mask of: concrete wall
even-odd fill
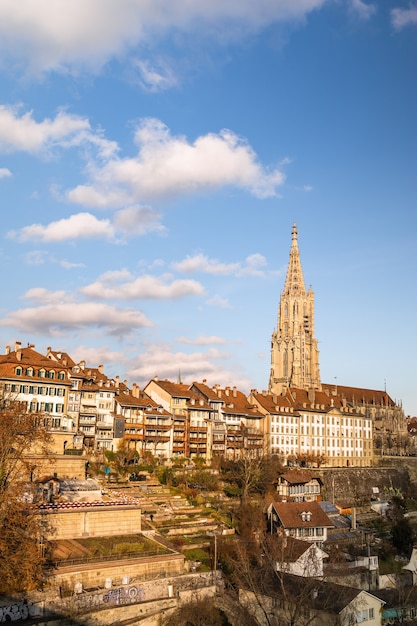
[[[70,539],[88,537],[101,537],[121,535],[136,534],[141,533],[141,510],[137,507],[116,505],[112,506],[73,508],[57,511],[46,511],[42,513],[46,523],[46,540]]]
[[[79,565],[79,570],[75,566],[71,568],[61,568],[55,571],[54,575],[49,580],[49,584],[53,587],[61,587],[73,591],[77,583],[82,583],[83,589],[103,589],[107,580],[111,582],[112,587],[122,584],[123,579],[128,576],[131,581],[144,581],[152,578],[161,580],[152,582],[154,585],[162,583],[166,577],[182,575],[188,571],[188,567],[182,554],[172,554],[125,561],[113,562],[111,561]]]
[[[130,581],[119,584],[113,584],[108,588],[101,588],[89,591],[79,589],[69,597],[61,597],[59,593],[54,594],[52,590],[42,593],[32,594],[26,599],[12,598],[0,606],[0,621],[23,622],[29,617],[38,618],[38,623],[49,626],[82,624],[86,626],[110,626],[120,623],[140,624],[142,626],[159,626],[161,616],[178,608],[181,604],[197,597],[213,597],[217,591],[212,572],[196,574],[188,574],[149,581]],[[221,577],[218,576],[217,585],[221,585]]]
[[[56,473],[59,478],[76,478],[80,480],[85,480],[85,467],[87,459],[85,456],[76,456],[60,454],[56,454],[49,457],[45,457],[40,455],[31,455],[25,458],[25,464],[33,467],[32,476],[32,480],[36,480],[44,478],[45,476],[49,477]],[[30,480],[30,473],[23,478]]]

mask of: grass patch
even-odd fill
[[[210,555],[208,551],[202,548],[192,548],[194,549],[184,550],[183,552],[186,559],[190,561],[196,561],[201,563],[201,571],[209,571],[211,568],[211,559]]]
[[[85,538],[74,540],[64,541],[66,540],[50,542],[52,560],[56,560],[60,562],[71,561],[87,562],[91,560],[100,559],[116,559],[126,557],[139,557],[148,555],[165,554],[170,553],[170,550],[159,544],[150,540],[142,535],[129,535],[127,536]]]

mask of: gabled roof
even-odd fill
[[[72,367],[76,364],[73,360],[68,353],[61,351],[57,351],[53,350],[48,346],[47,353],[47,358],[54,360],[60,363],[66,367]]]
[[[266,411],[270,414],[279,413],[288,413],[291,406],[291,402],[289,400],[286,396],[273,394],[268,394],[265,392],[260,393],[256,390],[252,390],[251,395],[258,405],[262,407]]]
[[[274,502],[272,505],[283,527],[287,529],[323,527],[333,528],[332,522],[326,514],[321,508],[317,502],[312,502]],[[303,519],[303,513],[311,514],[309,518]]]
[[[280,478],[284,480],[293,485],[298,484],[305,484],[309,483],[313,479],[317,480],[320,484],[324,484],[323,483],[322,479],[317,475],[312,472],[305,470],[293,469],[295,470],[290,470],[282,474]]]
[[[292,536],[279,537],[274,538],[274,559],[279,555],[280,562],[287,563],[294,563],[298,561],[303,554],[312,549],[314,549],[314,544],[291,537]]]
[[[225,414],[240,416],[244,416],[245,418],[260,419],[264,419],[264,414],[259,411],[250,404],[244,393],[236,389],[236,387],[231,388],[227,387],[224,388],[216,387],[214,388],[218,398],[223,399],[222,412]]]
[[[372,593],[359,589],[337,584],[281,572],[254,572],[254,579],[263,577],[260,583],[263,595],[270,597],[282,597],[284,588],[287,603],[294,605],[301,603],[306,606],[313,610],[320,611],[330,614],[338,615],[360,596],[367,596],[378,601],[382,606],[385,602],[380,597],[380,591]],[[358,608],[363,604],[358,598]],[[241,587],[246,588],[243,582]]]
[[[179,397],[185,399],[189,399],[193,395],[189,388],[189,386],[181,383],[175,383],[168,380],[161,380],[155,378],[151,382],[160,387],[165,391],[172,397]]]
[[[197,382],[193,382],[190,386],[190,390],[195,390],[204,396],[208,401],[213,402],[217,402],[221,403],[222,401],[218,396],[216,392],[203,381],[202,383]]]
[[[7,351],[6,354],[0,356],[0,379],[24,380],[41,380],[45,383],[45,378],[38,375],[39,370],[59,372],[68,372],[68,367],[63,366],[61,363],[55,362],[35,350],[33,346],[29,346],[23,348],[19,347],[13,351]],[[67,376],[66,380],[46,379],[49,384],[57,383],[62,384],[69,383],[69,379]],[[34,370],[33,376],[25,376],[25,370],[32,367]],[[16,376],[16,368],[20,366],[24,374]]]
[[[385,406],[395,406],[395,402],[391,398],[386,391],[360,388],[340,385],[328,384],[323,383],[322,388],[324,392],[328,392],[330,398],[335,398],[339,397],[345,400],[349,405],[356,406],[366,404]]]
[[[124,390],[116,396],[116,401],[120,406],[140,409],[144,411],[148,414],[155,414],[172,417],[170,413],[166,410],[143,391],[139,390],[137,396],[126,390]]]

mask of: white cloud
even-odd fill
[[[134,364],[129,372],[129,377],[137,382],[142,388],[151,379],[157,376],[161,379],[177,380],[180,375],[183,382],[190,384],[194,381],[207,380],[209,385],[215,384],[236,386],[240,389],[250,389],[250,380],[240,372],[237,364],[230,364],[230,370],[223,365],[231,356],[214,348],[204,351],[189,354],[183,351],[173,352],[170,345],[163,345],[152,345],[145,352],[141,352],[134,360]]]
[[[258,253],[256,253],[251,255],[246,258],[246,264],[241,268],[240,275],[243,276],[248,276],[248,275],[261,277],[265,275],[263,269],[267,266],[267,262],[264,256]]]
[[[0,105],[0,152],[22,151],[36,153],[62,143],[73,142],[75,137],[90,130],[89,121],[78,116],[59,111],[53,120],[48,118],[40,122],[34,120],[31,112],[24,113],[19,116],[18,112],[19,108]]]
[[[231,308],[229,303],[228,300],[223,298],[218,295],[215,295],[206,301],[206,304],[210,306],[227,309],[227,308]]]
[[[178,80],[172,68],[167,63],[162,61],[156,62],[147,61],[138,59],[135,63],[135,66],[139,74],[139,84],[147,91],[153,93],[163,91],[172,88],[178,84]]]
[[[12,175],[11,171],[9,169],[5,168],[0,168],[0,179],[3,178],[11,177]]]
[[[99,220],[94,216],[88,213],[80,213],[51,223],[45,226],[38,224],[34,224],[23,228],[19,231],[12,231],[8,233],[8,237],[16,239],[21,242],[33,241],[52,242],[61,242],[67,240],[91,238],[102,238],[112,240],[115,236],[115,230],[108,219]]]
[[[65,260],[63,260],[59,262],[59,265],[65,269],[82,268],[86,267],[84,263],[72,262]]]
[[[96,367],[101,364],[105,365],[109,363],[113,368],[116,363],[118,367],[126,362],[126,353],[123,351],[116,351],[111,349],[106,345],[98,347],[87,346],[81,344],[72,349],[71,350],[71,357],[77,364],[81,361],[85,361],[87,366]]]
[[[176,339],[176,343],[183,343],[189,345],[197,345],[201,346],[208,345],[222,345],[226,344],[226,339],[216,336],[207,336],[201,335],[193,339],[183,336]]]
[[[92,298],[103,299],[135,300],[142,299],[176,299],[191,296],[199,296],[204,295],[204,289],[202,285],[196,281],[190,280],[173,280],[169,282],[168,278],[159,278],[149,275],[144,275],[121,284],[116,284],[121,278],[116,274],[110,273],[106,273],[99,278],[96,282],[82,288],[81,292],[85,295]]]
[[[160,234],[165,233],[165,227],[160,223],[161,215],[149,207],[135,206],[117,211],[114,217],[114,224],[115,228],[127,236],[140,236],[150,232],[159,232]]]
[[[265,267],[267,264],[265,257],[257,253],[247,257],[245,265],[237,262],[224,264],[215,259],[209,259],[206,255],[200,254],[193,256],[188,256],[182,261],[171,264],[178,271],[186,273],[194,273],[198,272],[216,275],[224,275],[245,276],[250,275],[263,276],[264,274],[261,268]]]
[[[230,264],[221,263],[216,259],[210,259],[205,255],[199,254],[194,256],[187,256],[183,261],[177,262],[172,264],[175,270],[185,273],[194,273],[199,272],[217,275],[228,275],[236,273],[239,268],[239,263],[228,263]]]
[[[29,265],[33,266],[42,265],[46,263],[48,259],[49,256],[47,252],[38,250],[34,250],[26,254],[25,259],[26,263]]]
[[[395,8],[391,10],[391,17],[392,23],[395,29],[399,30],[410,25],[417,25],[417,5],[410,4],[408,9],[399,8]]]
[[[371,18],[376,12],[376,5],[372,4],[367,4],[361,0],[350,0],[350,4],[352,11],[362,19],[367,20]]]
[[[59,304],[67,303],[70,304],[73,300],[72,296],[68,294],[62,290],[52,292],[44,288],[38,287],[40,288],[32,288],[25,293],[24,298],[31,301],[46,304],[58,303]]]
[[[29,334],[41,333],[46,335],[57,336],[71,330],[85,330],[93,327],[102,329],[110,334],[120,336],[127,335],[136,329],[152,326],[152,324],[143,313],[134,309],[124,309],[100,303],[81,303],[68,300],[64,293],[60,298],[58,294],[51,294],[46,304],[22,309],[6,314],[0,321],[0,326],[11,326]],[[31,298],[39,298],[40,292],[36,294],[36,290],[32,290],[29,294]],[[48,293],[44,294],[48,299]]]
[[[187,193],[198,192],[230,185],[248,191],[260,198],[275,196],[277,187],[285,182],[285,174],[278,169],[267,170],[258,162],[256,154],[247,142],[229,130],[224,130],[217,134],[212,133],[198,137],[192,144],[183,136],[172,137],[168,128],[158,119],[145,119],[140,122],[135,133],[135,141],[139,149],[138,154],[132,158],[111,158],[102,166],[92,162],[88,164],[87,172],[90,179],[89,184],[78,186],[68,192],[68,200],[85,206],[101,208],[118,208],[130,204],[160,197],[172,197]]]
[[[303,19],[310,12],[322,6],[326,0],[248,0],[201,0],[191,3],[187,0],[154,0],[147,2],[140,0],[88,0],[67,2],[68,0],[3,0],[0,4],[0,61],[4,64],[13,67],[18,64],[33,73],[55,70],[63,72],[84,70],[97,71],[112,58],[121,58],[130,50],[139,45],[150,48],[164,36],[180,31],[209,36],[217,42],[221,39],[227,41],[257,30],[276,21],[291,21]]]

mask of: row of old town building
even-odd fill
[[[9,346],[0,358],[0,393],[2,397],[25,403],[27,410],[42,414],[53,437],[56,454],[79,451],[116,450],[121,438],[144,459],[150,454],[159,459],[204,457],[209,462],[215,455],[235,459],[246,453],[278,454],[284,463],[302,459],[308,461],[315,457],[318,462],[331,467],[371,466],[376,454],[387,452],[407,452],[411,441],[407,434],[407,424],[402,408],[395,403],[386,392],[321,384],[320,390],[289,387],[279,395],[252,390],[248,396],[235,387],[208,386],[207,381],[186,384],[153,378],[142,390],[135,383],[129,388],[126,382],[105,375],[103,366],[87,367],[84,361],[75,363],[67,353],[48,349],[45,355],[36,351],[33,344],[23,347],[18,341],[12,351]]]

